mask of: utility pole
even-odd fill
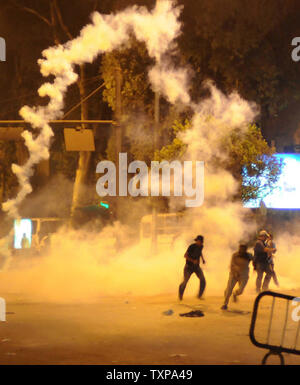
[[[116,190],[117,194],[115,206],[115,211],[117,219],[119,219],[120,213],[120,198],[118,197],[119,187],[119,155],[122,151],[122,135],[123,137],[121,122],[122,111],[121,96],[121,85],[122,81],[121,74],[121,69],[119,66],[115,68],[115,80],[116,84],[115,97],[115,122],[114,129],[115,145],[116,179]]]
[[[157,92],[155,92],[154,107],[154,122],[153,143],[153,154],[158,148],[158,141],[159,129],[160,111],[159,106],[160,98],[160,94]],[[151,228],[152,238],[151,250],[154,255],[157,253],[157,201],[152,198],[152,224]]]
[[[91,157],[91,151],[80,151],[74,184],[73,190],[71,210],[71,223],[73,222],[75,211],[80,204],[84,195],[84,187],[87,179]],[[80,96],[81,101],[83,101],[86,95],[84,83],[85,79],[85,69],[84,65],[80,65],[80,80],[79,84]],[[88,119],[88,106],[85,100],[81,105],[81,118],[82,122]],[[81,130],[87,129],[85,123],[81,123]]]
[[[121,104],[121,71],[120,67],[116,67],[115,70],[116,91],[115,100],[115,131],[114,131],[116,143],[115,149],[116,153],[116,160],[118,163],[119,152],[123,151],[122,150],[122,139],[121,118],[122,111]]]

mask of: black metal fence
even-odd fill
[[[300,355],[300,298],[270,291],[266,291],[259,294],[255,300],[252,316],[250,330],[250,338],[252,343],[258,347],[269,350],[262,360],[262,364],[266,364],[269,357],[274,355],[279,357],[281,365],[284,365],[284,357],[282,353],[286,353]],[[265,306],[262,305],[264,301]]]

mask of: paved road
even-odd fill
[[[30,303],[13,296],[7,296],[7,322],[0,323],[0,355],[2,364],[153,364],[259,364],[265,352],[252,345],[248,335],[253,301],[255,297],[250,295],[242,297],[239,303],[231,305],[229,312],[220,311],[222,297],[207,297],[203,302],[191,297],[185,298],[182,304],[171,294],[152,297],[99,298],[98,304],[71,304],[67,305],[46,303]],[[180,317],[179,314],[191,310],[202,310],[206,316],[199,318]],[[286,364],[300,364],[300,356],[286,355]],[[168,316],[162,313],[171,309],[174,313]],[[267,313],[270,307],[267,303],[262,311]],[[262,324],[266,322],[266,314],[262,314]]]

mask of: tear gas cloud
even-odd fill
[[[183,255],[187,246],[197,234],[203,234],[205,238],[204,255],[207,261],[204,270],[207,281],[206,295],[217,294],[222,295],[226,286],[231,255],[237,248],[239,241],[248,239],[255,230],[255,224],[251,225],[244,220],[245,208],[231,199],[238,187],[232,175],[221,167],[215,168],[214,163],[215,156],[226,160],[228,150],[222,146],[222,138],[227,136],[235,129],[245,130],[248,123],[254,119],[258,111],[256,106],[243,100],[236,92],[226,97],[211,82],[207,83],[211,96],[198,104],[189,102],[189,73],[186,69],[174,68],[164,61],[164,54],[173,44],[180,31],[179,10],[168,1],[157,2],[156,8],[150,13],[144,8],[133,7],[113,16],[95,13],[92,17],[92,23],[84,28],[79,37],[63,46],[48,49],[43,53],[44,59],[40,61],[43,76],[53,74],[57,77],[52,85],[46,84],[39,90],[39,94],[51,96],[48,107],[29,108],[25,106],[21,111],[25,119],[35,127],[42,128],[37,144],[29,134],[25,134],[25,140],[33,154],[24,168],[17,169],[22,188],[19,196],[5,206],[12,216],[16,213],[16,206],[29,190],[30,165],[46,157],[52,132],[47,123],[49,119],[60,116],[63,108],[63,97],[69,85],[77,79],[73,65],[92,61],[100,52],[109,52],[127,41],[129,29],[133,30],[137,38],[145,42],[150,55],[156,59],[156,66],[150,70],[149,78],[154,90],[160,91],[166,99],[173,103],[191,104],[194,112],[191,128],[180,137],[187,146],[185,160],[205,160],[205,187],[204,204],[200,207],[187,212],[185,220],[188,225],[176,240],[173,248],[167,247],[152,255],[148,244],[143,241],[116,252],[112,246],[115,233],[125,241],[131,228],[136,228],[140,225],[134,220],[126,226],[117,223],[100,231],[62,229],[52,236],[52,247],[46,255],[21,269],[4,269],[1,274],[0,287],[3,292],[20,293],[29,300],[62,302],[79,301],[97,301],[104,295],[152,295],[173,292],[175,300],[182,275],[184,260]],[[289,288],[297,286],[298,279],[291,262],[290,269],[284,268],[278,257],[278,270],[284,284]],[[292,249],[288,250],[282,237],[278,243],[278,249],[283,248],[285,260],[293,260],[297,242],[293,238]],[[169,204],[174,211],[182,208],[182,200],[170,197]],[[196,292],[197,279],[193,276],[186,290],[187,295]],[[141,201],[131,201],[129,211],[140,211]],[[253,292],[254,286],[252,282],[245,291]]]
[[[19,111],[24,120],[31,124],[33,128],[41,130],[39,134],[35,139],[30,131],[25,131],[22,135],[29,152],[29,158],[23,167],[12,164],[12,170],[16,175],[21,188],[17,197],[4,203],[2,208],[13,217],[18,217],[18,206],[32,190],[30,183],[30,178],[33,174],[34,165],[45,159],[49,159],[49,147],[53,132],[49,124],[50,120],[63,117],[64,97],[69,86],[77,81],[78,77],[75,71],[75,65],[90,63],[101,53],[110,52],[129,41],[131,32],[133,32],[138,40],[145,42],[150,56],[156,59],[156,66],[161,67],[162,55],[168,51],[180,31],[180,24],[177,20],[181,9],[173,6],[173,1],[158,1],[154,9],[150,12],[144,7],[132,7],[118,13],[110,15],[102,15],[96,12],[92,16],[92,23],[83,28],[79,37],[72,40],[63,45],[49,48],[43,51],[44,59],[39,60],[42,75],[46,77],[51,75],[55,77],[53,83],[47,82],[40,87],[38,92],[41,97],[49,97],[50,101],[46,106],[32,107],[25,106]]]

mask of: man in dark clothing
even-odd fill
[[[195,239],[195,243],[191,244],[188,248],[184,256],[186,260],[186,263],[184,269],[184,278],[183,282],[179,285],[179,299],[182,300],[185,288],[191,276],[194,272],[200,280],[200,286],[199,291],[198,298],[201,298],[206,286],[206,281],[202,270],[200,267],[200,257],[205,265],[205,261],[202,252],[204,239],[202,235],[198,235]]]
[[[235,303],[237,300],[237,296],[242,294],[246,285],[248,281],[249,275],[249,262],[254,259],[251,254],[247,252],[247,244],[240,244],[239,250],[232,255],[231,263],[230,268],[230,272],[227,287],[224,294],[225,296],[224,303],[221,309],[223,310],[227,310],[227,307],[231,294],[237,282],[239,285],[238,289],[233,293],[233,299]]]
[[[266,243],[270,235],[263,229],[259,234],[258,238],[254,247],[254,262],[253,260],[254,269],[257,271],[256,288],[257,293],[260,293],[263,276],[264,272],[266,274],[262,286],[262,290],[268,290],[269,283],[272,277],[273,273],[269,263],[268,257],[268,253],[273,253],[277,250],[269,247],[268,248]]]

